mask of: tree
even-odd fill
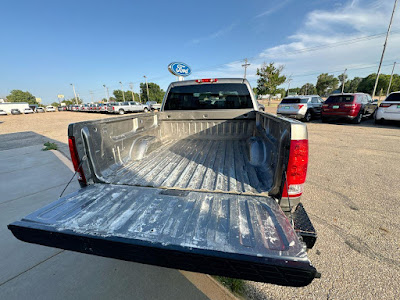
[[[77,101],[76,103],[75,98],[70,98],[72,99],[62,101],[62,103],[66,103],[64,104],[68,106],[68,105],[72,105],[81,104],[83,103],[83,101],[80,97],[79,100],[77,97]],[[58,103],[57,105],[59,105]]]
[[[328,75],[328,73],[323,73],[318,76],[316,87],[317,93],[322,96],[324,96],[328,95],[338,88],[338,84],[339,82],[338,78],[334,77],[334,75]]]
[[[7,96],[7,100],[11,102],[26,102],[30,104],[37,104],[36,98],[29,92],[28,91],[24,92],[21,90],[13,90],[9,93],[11,94]]]
[[[54,102],[49,105],[53,106],[57,107],[61,105],[57,102]]]
[[[358,87],[362,79],[363,78],[357,77],[352,78],[354,79],[348,80],[346,81],[344,89],[344,92],[349,93],[353,93],[358,92]]]
[[[259,77],[257,81],[257,90],[259,95],[264,95],[269,94],[269,103],[270,105],[271,96],[276,94],[278,86],[282,84],[286,81],[286,76],[281,74],[284,68],[285,67],[281,65],[276,68],[273,62],[268,65],[264,62],[260,69],[257,68],[257,74]]]
[[[316,90],[315,86],[311,83],[305,83],[300,89],[299,94],[302,95],[312,95],[317,93]]]
[[[293,95],[299,95],[300,93],[301,88],[297,87],[292,87],[294,88],[289,88],[291,89],[286,91],[286,96]]]
[[[340,83],[340,87],[342,86],[343,82],[345,82],[345,84],[348,77],[348,75],[344,73],[343,73],[339,75],[338,78]]]
[[[122,90],[115,90],[114,89],[113,94],[115,97],[115,98],[110,97],[110,102],[114,102],[111,100],[114,99],[114,101],[121,102],[124,100],[124,97],[125,97],[125,101],[136,101],[139,102],[139,95],[136,93],[134,93],[134,95],[135,99],[133,100],[132,95],[132,91],[128,90],[124,92],[124,96],[123,95]]]
[[[142,102],[152,101],[156,101],[157,103],[161,103],[163,99],[165,92],[164,90],[160,88],[160,86],[155,83],[149,82],[148,85],[149,92],[150,96],[150,100],[148,100],[147,90],[146,83],[140,83],[141,97]]]
[[[373,73],[366,77],[361,80],[358,86],[358,92],[362,92],[372,94],[374,86],[376,79],[376,75],[377,74]],[[388,86],[390,78],[390,75],[380,74],[376,91],[382,90],[380,89],[386,90]]]

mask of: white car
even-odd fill
[[[376,111],[375,118],[375,123],[378,124],[384,123],[382,122],[386,120],[400,121],[400,91],[399,91],[391,93],[382,103],[381,101],[381,103]]]
[[[24,108],[23,113],[26,114],[32,114],[35,112],[30,108]]]
[[[47,112],[55,112],[56,111],[55,107],[51,106],[47,106],[46,109]]]
[[[0,115],[7,115],[7,111],[6,113],[5,111],[0,109]]]

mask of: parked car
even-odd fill
[[[99,112],[102,113],[107,113],[108,111],[108,107],[112,104],[110,103],[104,103],[103,105],[102,103],[99,107]]]
[[[0,109],[0,115],[7,115],[7,111],[6,113],[5,111]]]
[[[23,111],[24,114],[32,114],[35,112],[30,108],[25,108]]]
[[[363,93],[344,93],[342,94],[336,94],[329,96],[327,100],[324,102],[322,110],[322,122],[326,122],[330,120],[345,119],[357,124],[361,122],[364,117],[372,117],[377,107],[377,101],[373,101],[370,95]]]
[[[54,112],[57,110],[52,106],[46,106],[46,111],[49,112]]]
[[[316,233],[300,200],[306,177],[308,161],[308,141],[306,124],[260,112],[248,81],[242,78],[232,79],[216,79],[188,80],[171,83],[167,90],[163,105],[164,114],[137,114],[121,118],[114,118],[70,124],[68,128],[70,156],[82,188],[7,226],[14,235],[22,241],[107,257],[222,276],[273,283],[288,286],[306,286],[319,275],[309,259],[305,248],[314,246]]]
[[[12,109],[11,110],[11,114],[13,115],[17,115],[21,114],[21,111],[18,109],[14,109],[16,108]]]
[[[151,110],[150,106],[149,106],[145,104],[140,104],[136,102],[117,102],[113,104],[115,105],[110,106],[110,107],[108,111],[112,113],[124,114],[128,112],[147,112]]]
[[[277,113],[278,115],[283,116],[290,117],[308,122],[313,118],[320,117],[321,113],[321,110],[323,102],[319,95],[306,95],[302,96],[292,96],[286,97],[282,100],[278,106]]]
[[[161,108],[161,103],[157,103],[156,101],[147,101],[146,104],[147,105],[149,106],[151,110],[160,110]]]
[[[381,103],[376,111],[375,118],[375,123],[380,124],[387,120],[400,121],[400,91],[399,91],[391,93],[382,103],[381,101]]]
[[[36,113],[44,113],[45,111],[46,110],[42,107],[38,107],[36,110]]]

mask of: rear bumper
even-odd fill
[[[323,113],[321,116],[322,118],[330,120],[336,120],[343,119],[348,120],[352,120],[357,116],[352,116],[348,114],[331,114]]]
[[[376,111],[375,119],[378,120],[387,120],[400,121],[400,113],[393,113],[387,112],[380,108]]]
[[[304,118],[305,115],[303,114],[293,114],[287,113],[277,112],[277,115],[280,116],[284,117],[288,117],[300,120]]]

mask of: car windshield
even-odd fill
[[[283,100],[282,98],[281,104],[294,104],[303,103],[307,103],[308,99],[309,98],[284,98]]]
[[[393,93],[391,94],[387,97],[385,101],[394,102],[394,101],[399,102],[400,102],[400,93]]]
[[[353,102],[354,98],[354,96],[350,95],[337,95],[333,96],[329,96],[325,103],[329,104],[330,103],[349,103]]]
[[[177,86],[170,89],[164,109],[167,110],[186,110],[209,109],[236,109],[253,108],[252,100],[248,89],[245,84],[234,84],[230,83],[228,84],[222,83],[220,84],[203,84],[195,85]]]

